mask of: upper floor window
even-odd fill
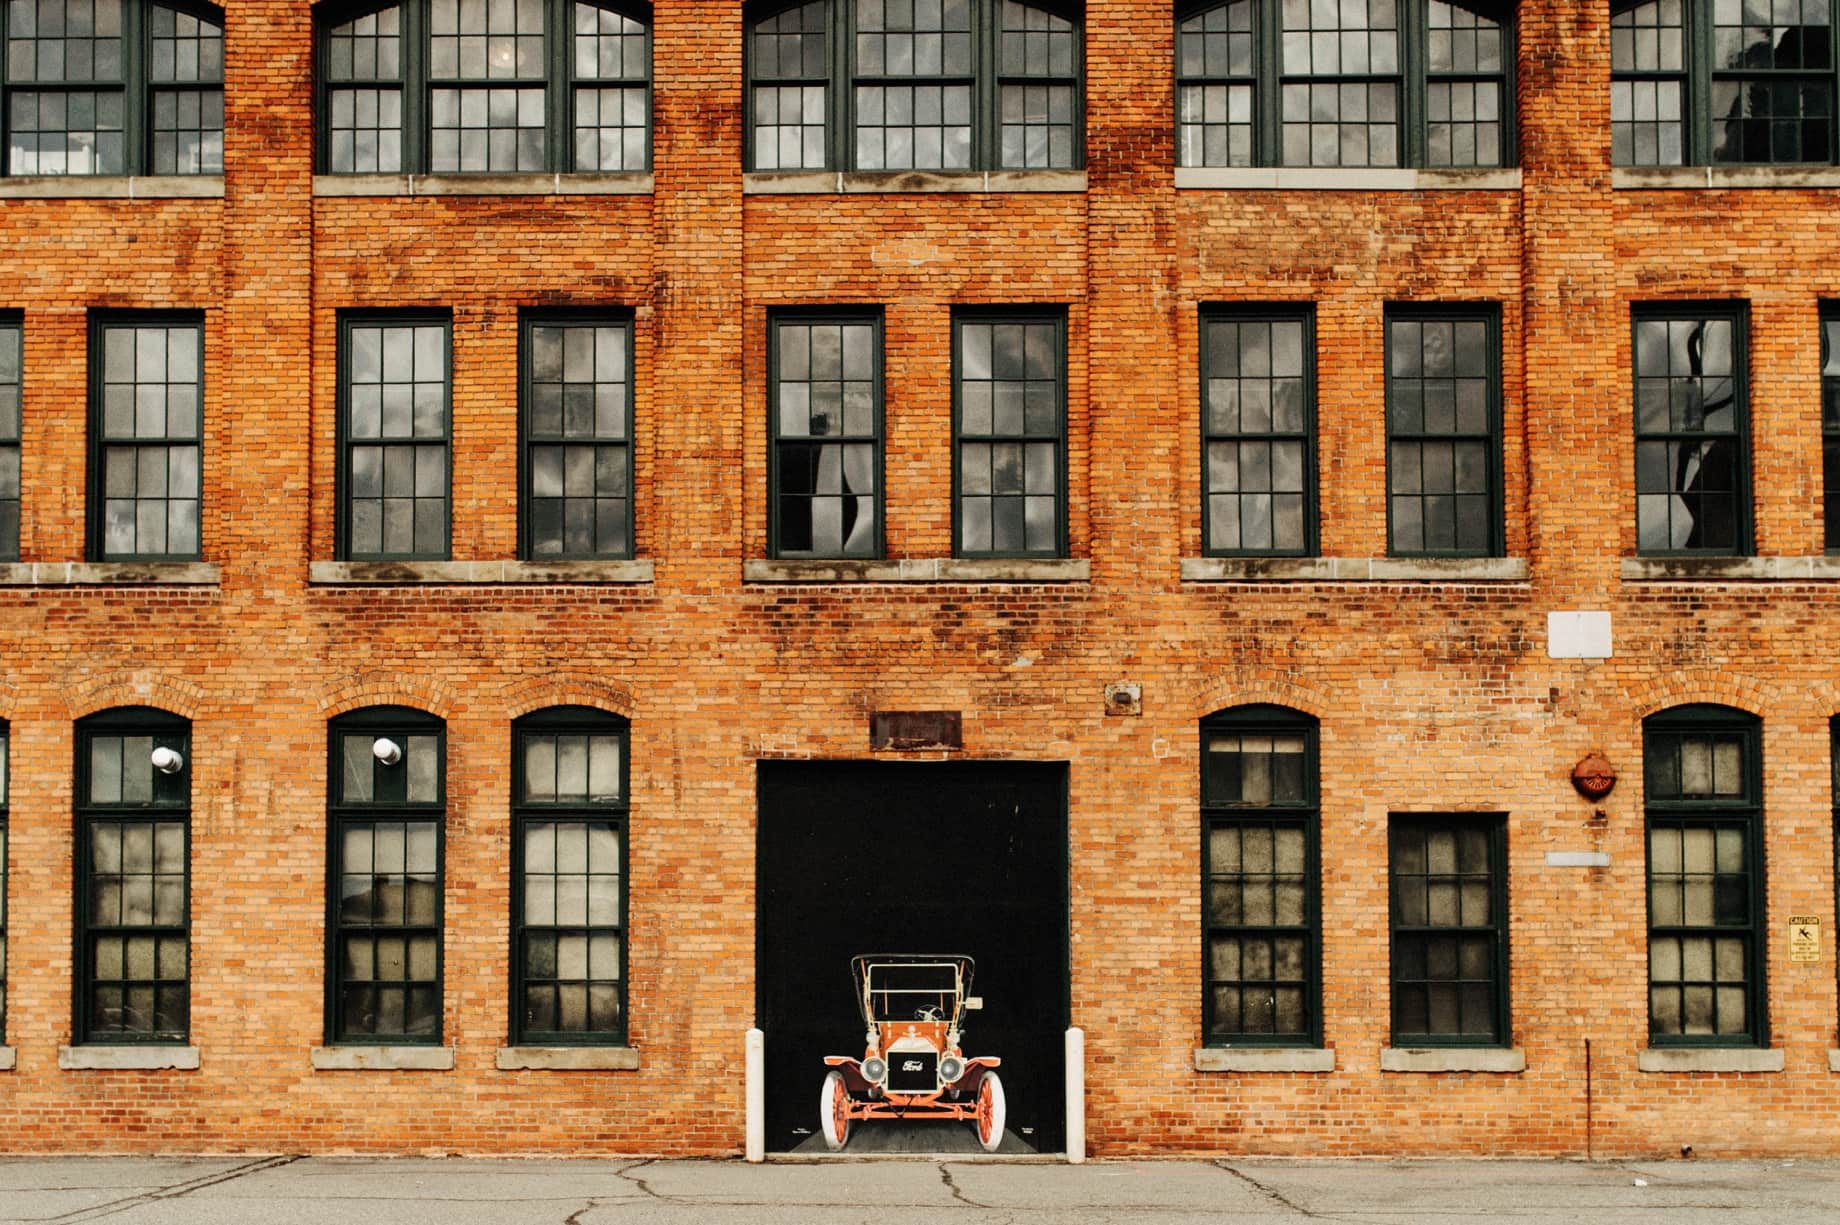
[[[1676,305],[1638,304],[1632,312],[1636,436],[1637,549],[1642,554],[1693,553],[1745,556],[1751,549],[1747,399],[1746,315],[1742,305],[1696,302]]]
[[[200,556],[203,365],[203,325],[197,315],[135,314],[97,316],[92,319],[91,390],[91,556],[104,560],[184,560]]]
[[[524,557],[540,559],[626,558],[632,555],[631,320],[600,315],[534,315],[523,318]]]
[[[1413,305],[1389,305],[1386,314],[1386,407],[1388,450],[1388,553],[1398,556],[1499,556],[1503,550],[1501,463],[1499,313],[1493,305]]]
[[[1191,6],[1176,21],[1178,164],[1187,167],[1274,166],[1357,167],[1495,167],[1510,161],[1513,35],[1510,9],[1492,2],[1452,3],[1433,0],[1230,0]]]
[[[21,491],[21,409],[23,390],[23,324],[19,314],[0,314],[0,561],[15,561],[19,558]]]
[[[1823,444],[1823,485],[1825,548],[1828,553],[1840,552],[1840,304],[1823,303],[1820,317],[1821,392]]]
[[[169,6],[142,0],[8,0],[6,14],[5,110],[8,140],[7,174],[22,175],[221,174],[223,170],[223,16],[216,6],[182,0]]]
[[[4,1043],[6,1031],[7,971],[7,891],[8,777],[10,770],[10,729],[4,722],[0,722],[0,1043]]]
[[[1307,306],[1208,308],[1200,319],[1200,350],[1205,486],[1203,510],[1206,551],[1211,555],[1281,554],[1306,555],[1315,550],[1315,405],[1313,309]]]
[[[330,173],[606,172],[643,170],[649,166],[650,57],[649,10],[620,3],[589,3],[584,0],[404,0],[403,4],[340,9],[321,22],[319,34],[321,168]]]
[[[1836,85],[1831,0],[1777,0],[1773,5],[1722,0],[1613,0],[1611,12],[1611,107],[1613,163],[1625,166],[1704,165],[1718,163],[1832,163],[1836,156],[1834,114]]]
[[[771,555],[781,558],[879,557],[881,550],[880,510],[882,374],[880,313],[846,315],[777,313],[769,321],[770,514]]]
[[[1007,0],[813,0],[758,11],[750,18],[748,44],[750,169],[761,170],[814,169],[875,170],[1069,169],[1080,165],[1082,28],[1078,10]]]
[[[1018,312],[967,311],[955,314],[956,556],[1060,556],[1065,553],[1064,478],[1065,424],[1065,313],[1037,309]]]
[[[450,317],[442,315],[380,316],[356,312],[340,318],[339,495],[339,549],[342,560],[445,559],[449,551]]]

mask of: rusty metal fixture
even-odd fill
[[[1609,794],[1617,780],[1615,769],[1605,757],[1598,753],[1591,753],[1575,765],[1571,778],[1572,783],[1581,796],[1593,802],[1600,800]]]

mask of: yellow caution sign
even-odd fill
[[[1791,916],[1789,920],[1789,957],[1792,962],[1817,962],[1820,958],[1820,918],[1816,916]]]

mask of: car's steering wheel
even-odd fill
[[[937,1022],[943,1019],[943,1014],[941,1009],[935,1006],[925,1006],[917,1009],[915,1015],[916,1020],[927,1022]]]

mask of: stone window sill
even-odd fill
[[[1084,193],[1087,189],[1087,174],[1077,170],[1035,170],[1031,171],[771,171],[749,172],[743,176],[743,192],[748,195],[837,194],[1023,193],[1037,192]]]
[[[451,1046],[391,1045],[363,1046],[318,1046],[311,1050],[311,1066],[318,1071],[391,1071],[395,1070],[450,1071],[455,1067],[455,1048]]]
[[[1415,1073],[1448,1073],[1471,1072],[1507,1074],[1522,1073],[1526,1067],[1525,1053],[1521,1048],[1456,1047],[1404,1048],[1388,1047],[1380,1051],[1380,1069],[1384,1072]]]
[[[71,562],[53,563],[0,563],[0,586],[164,585],[213,586],[220,582],[220,569],[217,564],[205,562]]]
[[[642,584],[654,581],[654,564],[649,560],[528,562],[524,561],[414,561],[310,562],[309,582],[314,585],[373,585],[444,584],[467,585],[508,584]]]
[[[1831,189],[1840,187],[1840,168],[1829,166],[1790,165],[1772,166],[1619,167],[1612,170],[1612,187],[1617,190],[1740,189]]]
[[[497,1053],[496,1065],[499,1070],[576,1071],[583,1070],[612,1071],[637,1071],[640,1066],[640,1052],[634,1047],[546,1047],[522,1046],[500,1048]]]
[[[200,1048],[191,1045],[137,1044],[91,1044],[59,1047],[58,1065],[61,1070],[197,1070],[200,1066]]]
[[[1294,1047],[1208,1047],[1194,1050],[1194,1068],[1199,1072],[1327,1073],[1335,1070],[1335,1052],[1330,1049]]]
[[[1529,577],[1528,561],[1523,558],[1259,557],[1194,557],[1181,559],[1180,578],[1187,582],[1525,582]]]
[[[1830,1049],[1828,1052],[1828,1064],[1830,1072],[1840,1072],[1840,1050]]]
[[[0,177],[0,199],[129,199],[224,198],[224,179],[222,175],[132,176],[95,176],[70,175]]]
[[[1840,556],[1818,556],[1748,557],[1660,557],[1626,558],[1621,561],[1621,578],[1634,581],[1702,581],[1706,582],[1791,581],[1840,581]]]
[[[1523,185],[1520,168],[1432,169],[1265,167],[1236,167],[1216,168],[1184,167],[1175,169],[1176,189],[1241,190],[1367,191],[1482,190],[1519,191]]]
[[[1058,583],[1090,581],[1090,564],[1086,559],[1004,558],[944,558],[891,560],[815,559],[756,559],[743,562],[744,583]]]
[[[10,1046],[0,1046],[0,1071],[10,1071],[16,1068],[16,1049]]]
[[[1781,1073],[1785,1067],[1784,1052],[1779,1049],[1712,1047],[1643,1048],[1637,1052],[1637,1070],[1646,1073],[1696,1072],[1704,1073]]]
[[[313,194],[317,197],[386,197],[530,195],[648,195],[654,191],[654,179],[650,171],[576,174],[461,174],[439,175],[381,174],[314,175]]]

